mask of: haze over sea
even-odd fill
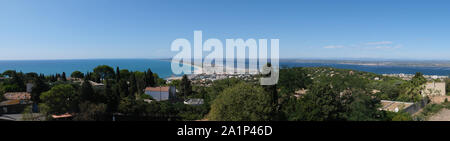
[[[47,75],[64,72],[69,75],[74,71],[78,70],[84,73],[87,72],[92,72],[93,68],[99,65],[109,65],[115,69],[117,66],[121,69],[127,69],[131,71],[144,71],[149,68],[154,72],[155,72],[162,78],[166,78],[174,75],[171,69],[171,62],[166,60],[150,59],[77,59],[75,60],[4,60],[0,61],[0,72],[7,70],[12,70],[21,71],[25,73],[30,72],[42,73]],[[376,73],[379,74],[399,74],[397,73],[413,74],[416,72],[421,72],[427,75],[437,75],[448,76],[450,73],[450,67],[429,67],[407,66],[391,66],[369,65],[343,64],[335,63],[314,63],[292,62],[286,62],[280,61],[280,67],[318,67],[322,66],[357,70]]]

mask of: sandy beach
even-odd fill
[[[188,65],[194,68],[192,74],[200,74],[211,73],[214,71],[211,69],[221,70],[225,70],[227,69],[226,66],[222,65],[215,65],[214,67],[208,66],[203,66],[196,65],[191,62],[185,62],[181,63],[184,65]],[[168,80],[172,80],[181,79],[181,76],[173,76],[166,78]],[[245,68],[235,68],[235,72],[247,72]],[[250,69],[249,68],[248,73],[255,73],[255,74],[259,72],[258,69]],[[219,71],[214,74],[225,74],[228,72],[223,71]],[[173,61],[170,60],[166,60],[171,62]],[[180,63],[178,62],[173,62],[175,63]]]

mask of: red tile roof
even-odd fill
[[[4,96],[6,99],[11,100],[27,100],[31,99],[31,94],[27,92],[7,92],[9,93],[5,93]]]
[[[155,91],[168,92],[170,87],[147,87],[146,86],[145,91]]]
[[[74,115],[67,113],[60,115],[52,115],[52,118],[56,119],[61,118],[66,118],[71,117]]]

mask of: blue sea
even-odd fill
[[[286,62],[280,62],[280,66],[283,67],[323,67],[321,66],[327,67],[331,67],[345,69],[360,70],[358,71],[372,72],[378,74],[398,74],[402,73],[407,74],[415,74],[416,72],[420,72],[426,75],[435,75],[446,76],[450,75],[450,67],[426,67],[404,66],[400,66],[370,65],[342,64],[320,63],[306,63]]]
[[[81,59],[79,60],[30,60],[0,61],[0,72],[7,70],[12,70],[21,71],[25,73],[30,72],[42,73],[47,75],[64,72],[70,75],[73,71],[90,72],[98,65],[109,65],[115,69],[117,66],[121,69],[127,69],[131,71],[144,71],[149,68],[154,72],[155,72],[162,78],[166,78],[174,75],[171,70],[171,62],[169,61],[154,59]],[[439,75],[448,76],[450,73],[450,67],[423,67],[401,66],[367,66],[363,65],[341,64],[319,63],[308,63],[286,62],[280,62],[280,67],[318,67],[322,66],[357,70],[376,73],[379,74],[396,74],[398,73],[413,74],[417,72],[421,72],[427,75]]]
[[[88,72],[92,72],[95,67],[99,65],[106,65],[110,66],[114,68],[114,70],[118,67],[121,69],[127,69],[131,71],[145,71],[149,68],[154,72],[155,72],[162,78],[164,78],[172,76],[171,66],[169,61],[160,60],[152,59],[82,59],[78,60],[26,60],[4,61],[0,61],[0,72],[4,72],[6,70],[12,70],[21,71],[25,73],[30,72],[42,73],[46,75],[60,73],[64,72],[69,75],[74,71],[80,71],[84,73]]]

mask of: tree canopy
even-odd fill
[[[244,83],[239,83],[232,87],[226,89],[212,102],[211,109],[207,117],[209,120],[228,121],[264,121],[272,119],[273,107],[271,97],[261,86]]]
[[[76,94],[75,90],[71,85],[67,84],[62,84],[53,87],[48,91],[41,94],[40,98],[43,102],[45,105],[49,107],[49,109],[48,113],[53,114],[60,114],[69,113],[74,111],[74,106],[77,106],[75,102],[76,100]]]

